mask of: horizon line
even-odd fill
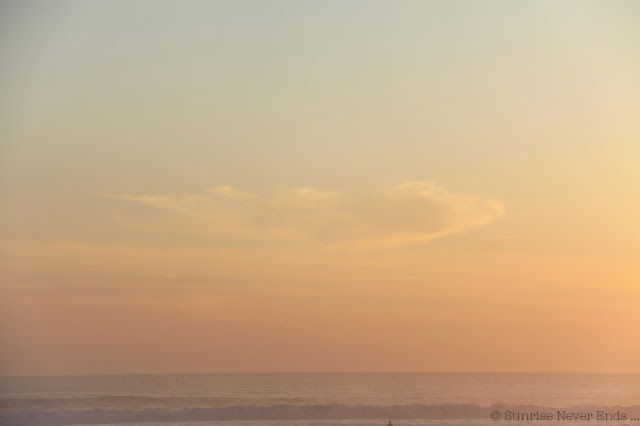
[[[640,372],[610,372],[600,371],[596,372],[548,371],[401,371],[396,371],[239,371],[217,372],[170,372],[148,373],[98,373],[64,374],[43,374],[21,375],[0,375],[0,379],[11,378],[34,378],[57,377],[90,377],[113,376],[149,376],[172,375],[249,375],[253,374],[257,375],[264,374],[509,374],[564,375],[640,375]]]

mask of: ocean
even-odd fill
[[[425,425],[443,426],[524,424],[531,425],[640,425],[640,375],[606,374],[459,373],[254,373],[248,374],[183,374],[26,377],[0,377],[0,425],[128,425],[203,426],[207,425],[254,426],[260,425],[285,426],[322,426],[339,425],[384,426],[391,420],[394,426]]]

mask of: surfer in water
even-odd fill
[[[392,421],[391,423],[390,419],[387,425],[388,426],[393,426]]]

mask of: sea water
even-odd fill
[[[0,377],[0,425],[26,425],[105,424],[187,426],[222,425],[238,426],[277,425],[325,426],[336,425],[385,426],[390,419],[395,426],[424,425],[458,426],[524,424],[533,426],[574,424],[595,426],[640,424],[640,375],[604,374],[448,373],[262,373],[258,374],[194,374],[16,377]]]

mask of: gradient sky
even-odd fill
[[[3,1],[0,10],[0,375],[264,371],[475,371],[640,372],[640,52],[640,1],[270,1]]]

